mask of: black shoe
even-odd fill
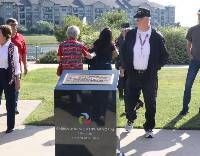
[[[15,115],[19,114],[19,111],[17,110],[15,110]]]
[[[134,110],[138,110],[139,108],[144,106],[144,103],[139,99],[134,109]]]
[[[7,128],[6,133],[10,133],[13,132],[13,129],[8,129]]]
[[[187,109],[182,109],[180,113],[178,114],[184,116],[188,114],[189,113]]]

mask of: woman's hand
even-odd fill
[[[15,87],[16,91],[20,90],[20,79],[18,74],[15,78]]]

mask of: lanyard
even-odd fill
[[[148,38],[148,34],[146,34],[145,38],[142,42],[141,34],[139,34],[140,43],[141,47],[141,52],[142,54],[143,47],[146,42],[147,38]]]

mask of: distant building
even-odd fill
[[[0,0],[0,24],[4,23],[7,18],[13,17],[17,19],[21,25],[23,25],[28,28],[38,21],[42,20],[50,22],[54,24],[61,24],[64,18],[68,15],[74,15],[82,19],[86,17],[87,22],[92,23],[95,19],[99,17],[104,13],[113,10],[123,10],[127,13],[130,23],[134,24],[133,16],[136,12],[139,7],[145,7],[150,9],[152,14],[152,24],[156,26],[159,25],[163,26],[166,25],[175,25],[175,6],[165,6],[146,0]]]

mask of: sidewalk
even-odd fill
[[[151,139],[148,139],[144,138],[144,130],[138,129],[134,129],[131,133],[127,133],[123,128],[119,129],[118,130],[118,136],[120,136],[120,142],[121,152],[125,153],[125,156],[199,156],[200,150],[199,146],[200,140],[200,131],[198,130],[170,130],[156,129],[154,130],[155,138]]]

